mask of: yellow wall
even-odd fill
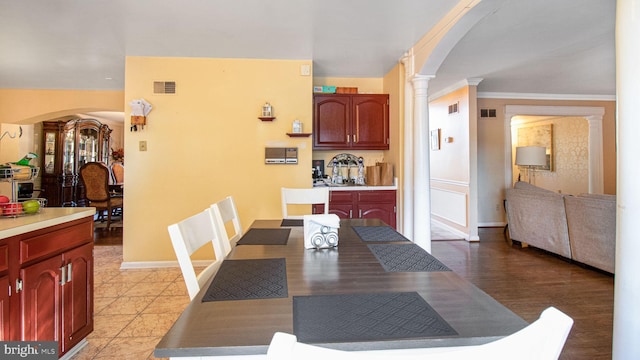
[[[292,121],[298,119],[302,121],[304,130],[312,128],[312,76],[300,76],[301,64],[311,65],[311,61],[295,60],[266,60],[128,57],[126,61],[125,102],[144,97],[153,107],[143,130],[128,133],[125,137],[125,149],[127,168],[125,192],[124,262],[171,260],[175,258],[167,231],[167,226],[201,210],[228,195],[235,197],[243,227],[247,229],[255,219],[281,219],[280,187],[307,187],[311,185],[311,138],[290,138],[285,134],[291,131]],[[299,147],[299,165],[264,165],[264,150],[265,146]],[[176,95],[153,95],[152,81],[176,81]],[[263,122],[258,119],[262,105],[267,101],[272,104],[276,119],[272,122]],[[143,152],[138,150],[139,141],[146,141],[148,150]],[[125,115],[125,130],[129,127],[129,107]]]
[[[23,124],[31,124],[64,116],[76,114],[81,112],[100,111],[124,111],[124,91],[74,90],[21,89],[0,89],[0,123]]]

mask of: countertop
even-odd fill
[[[0,239],[1,239],[52,226],[94,215],[96,210],[94,207],[46,207],[41,209],[39,213],[32,215],[25,215],[13,218],[4,216],[0,217]]]
[[[324,185],[319,185],[315,183],[312,185],[315,187],[328,187],[330,191],[363,191],[386,190],[397,190],[397,178],[394,178],[394,184],[387,186],[380,186],[358,185],[340,185],[336,184]]]

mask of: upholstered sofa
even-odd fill
[[[557,254],[611,273],[614,273],[615,251],[615,225],[616,203],[614,195],[581,194],[576,196],[562,194],[540,188],[525,182],[517,182],[512,189],[506,190],[506,205],[509,235],[511,239]]]

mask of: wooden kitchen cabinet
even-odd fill
[[[342,150],[349,149],[372,150],[389,150],[389,98],[388,94],[314,94],[313,148],[320,150]]]
[[[67,352],[93,331],[93,217],[86,217],[80,219],[15,236],[3,240],[11,253],[16,255],[9,258],[7,276],[0,278],[0,287],[3,293],[1,299],[3,320],[2,340],[23,341],[58,341],[60,355]],[[12,310],[5,317],[7,307]]]
[[[6,341],[9,339],[10,323],[10,306],[9,304],[10,300],[9,291],[8,291],[10,284],[8,275],[0,276],[0,341]]]
[[[330,191],[329,213],[338,215],[338,217],[343,219],[356,218],[376,218],[381,220],[393,228],[396,228],[396,190],[365,190],[361,191]],[[314,205],[314,209],[315,213],[322,213],[323,209],[323,205]]]

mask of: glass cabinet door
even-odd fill
[[[74,168],[75,154],[75,129],[72,128],[65,131],[64,133],[63,162],[62,160],[63,169],[62,167],[63,174],[68,175],[73,175],[75,170]]]
[[[80,129],[78,148],[78,169],[88,162],[96,162],[98,159],[98,131],[95,129]]]
[[[45,138],[45,160],[44,158],[45,170],[44,168],[46,174],[54,174],[55,170],[56,140],[56,131],[47,131],[44,136]]]

